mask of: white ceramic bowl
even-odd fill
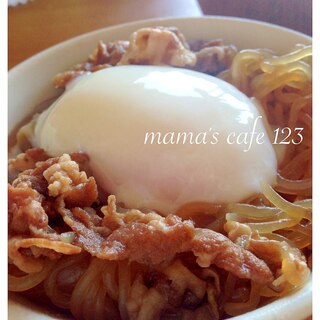
[[[8,80],[9,92],[8,127],[10,132],[28,115],[32,113],[35,107],[58,94],[51,84],[51,80],[54,75],[77,63],[84,61],[96,46],[99,40],[111,41],[121,39],[127,39],[131,32],[141,27],[150,26],[177,26],[188,39],[206,39],[221,38],[227,43],[233,43],[239,48],[269,48],[280,54],[289,51],[296,43],[311,44],[311,38],[303,34],[281,27],[265,23],[250,20],[222,17],[202,17],[198,18],[169,18],[148,20],[119,25],[99,30],[71,39],[46,50],[27,60],[10,70]],[[297,292],[244,315],[233,318],[235,320],[251,320],[255,319],[264,320],[303,320],[311,314],[312,296],[312,281],[310,280],[302,289]],[[9,319],[16,320],[57,319],[57,315],[43,314],[41,310],[33,307],[19,299],[11,298],[9,302]]]

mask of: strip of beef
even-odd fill
[[[103,252],[100,258],[105,258],[113,260],[118,260],[127,259],[150,265],[155,265],[163,263],[171,262],[177,253],[188,251],[191,240],[194,234],[194,229],[191,221],[183,221],[177,216],[170,215],[164,218],[151,220],[147,223],[136,221],[129,223],[112,232],[103,245]]]
[[[78,64],[73,67],[69,70],[58,74],[54,77],[53,83],[56,88],[64,88],[72,80],[80,76],[92,73],[93,72],[114,66],[118,63],[128,48],[129,46],[129,41],[121,40],[112,42],[106,43],[100,40],[97,47],[94,51],[84,63]]]
[[[11,212],[11,222],[19,218],[19,210],[25,210],[25,204],[36,202],[40,210],[38,220],[43,222],[36,223],[37,229],[45,230],[43,238],[48,236],[48,221],[45,214],[45,210],[41,207],[42,198],[52,199],[57,214],[62,216],[64,222],[72,231],[71,244],[80,247],[92,255],[102,259],[135,261],[147,265],[169,264],[178,253],[191,252],[197,257],[198,264],[202,267],[207,267],[214,264],[233,273],[241,278],[247,278],[263,284],[272,281],[272,273],[266,264],[248,251],[234,243],[222,234],[207,229],[195,228],[191,220],[183,220],[179,217],[174,215],[162,216],[154,212],[145,213],[134,209],[117,209],[115,196],[109,196],[107,205],[101,208],[98,215],[96,210],[90,207],[96,201],[98,196],[96,183],[93,177],[88,178],[85,172],[81,171],[78,164],[65,154],[63,156],[36,163],[36,168],[23,171],[8,189],[12,192],[13,188],[24,186],[27,190],[22,192],[23,196],[21,201],[17,190],[12,199],[12,207],[18,208]],[[23,222],[30,227],[34,224],[30,211],[34,216],[38,211],[28,210],[20,216],[22,219],[31,218]],[[16,233],[27,232],[21,227],[16,229]],[[40,183],[35,183],[35,178]]]
[[[180,67],[193,66],[196,62],[196,56],[189,48],[184,38],[181,38],[177,32],[173,32],[171,28],[156,27],[152,28],[142,28],[134,32],[130,37],[130,42],[129,47],[117,65],[139,64],[137,65],[167,65]]]
[[[110,196],[108,200],[108,206],[103,207],[102,211],[105,215],[102,223],[107,229],[110,234],[105,237],[89,228],[75,218],[71,211],[61,207],[65,222],[69,225],[78,236],[79,245],[83,247],[92,254],[102,259],[115,260],[122,260],[126,259],[149,265],[157,265],[163,263],[170,263],[178,253],[192,251],[198,258],[197,262],[202,267],[207,267],[212,264],[231,272],[241,278],[247,278],[263,284],[271,282],[273,278],[271,271],[264,261],[260,260],[250,252],[235,244],[222,234],[206,229],[196,229],[190,220],[182,221],[179,217],[172,215],[163,217],[155,213],[146,214],[136,210],[129,210],[125,213],[117,213],[114,196]]]
[[[14,187],[9,184],[8,189],[8,230],[10,235],[16,235],[14,234],[25,235],[30,235],[30,230],[31,232],[35,229],[44,229],[48,227],[48,217],[46,213],[41,204],[44,197],[35,190],[30,187],[25,183],[20,183],[19,187]]]
[[[16,158],[10,159],[9,158],[8,165],[8,171],[12,178],[8,181],[11,182],[17,178],[18,174],[26,170],[35,168],[35,164],[40,161],[44,161],[49,159],[50,158],[44,150],[39,148],[30,148],[32,149],[28,149],[25,153],[20,153]]]
[[[213,264],[234,274],[240,278],[247,278],[262,284],[270,283],[273,279],[272,273],[267,265],[263,260],[259,259],[249,251],[235,244],[225,236],[219,233],[206,229],[197,229],[196,233],[192,241],[192,250],[196,257],[198,264],[202,267],[207,267]]]

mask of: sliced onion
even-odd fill
[[[282,193],[299,195],[307,195],[307,196],[311,195],[312,180],[311,178],[300,180],[290,180],[283,177],[278,173],[277,178],[277,185],[275,186],[275,190]]]
[[[9,274],[8,277],[8,285],[9,291],[20,292],[28,290],[36,286],[42,282],[47,277],[55,263],[56,262],[50,261],[46,261],[43,268],[40,272],[32,273],[19,277],[13,276]]]
[[[289,217],[290,217],[298,222],[299,222],[304,218],[311,220],[311,215],[310,210],[305,208],[301,206],[290,202],[281,197],[271,186],[263,182],[261,184],[261,190],[265,197],[274,205],[283,211],[287,213]]]

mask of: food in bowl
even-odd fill
[[[176,28],[142,28],[133,33],[129,41],[118,41],[107,44],[100,42],[97,49],[86,62],[58,75],[53,83],[67,90],[46,110],[20,129],[16,140],[23,152],[9,161],[9,289],[13,291],[27,291],[29,295],[44,291],[53,305],[72,314],[77,319],[159,319],[176,318],[221,319],[247,312],[289,293],[304,285],[310,274],[312,221],[311,212],[311,74],[310,62],[311,47],[299,45],[286,55],[279,56],[267,50],[238,50],[232,45],[226,45],[220,40],[187,42]],[[286,149],[273,149],[281,141]]]

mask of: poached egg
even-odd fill
[[[141,66],[118,66],[99,71],[75,80],[59,98],[44,112],[38,118],[34,131],[33,144],[44,149],[53,156],[80,151],[86,152],[90,159],[90,167],[98,183],[106,192],[116,195],[118,201],[124,203],[126,207],[139,209],[146,208],[155,210],[164,214],[175,213],[178,208],[187,203],[198,201],[217,203],[230,203],[240,201],[253,194],[260,192],[260,184],[262,180],[270,184],[275,183],[277,168],[277,158],[262,121],[258,121],[260,114],[254,102],[233,86],[215,77],[189,70],[169,67]],[[254,139],[250,147],[237,139],[253,128],[264,136],[263,144]]]

